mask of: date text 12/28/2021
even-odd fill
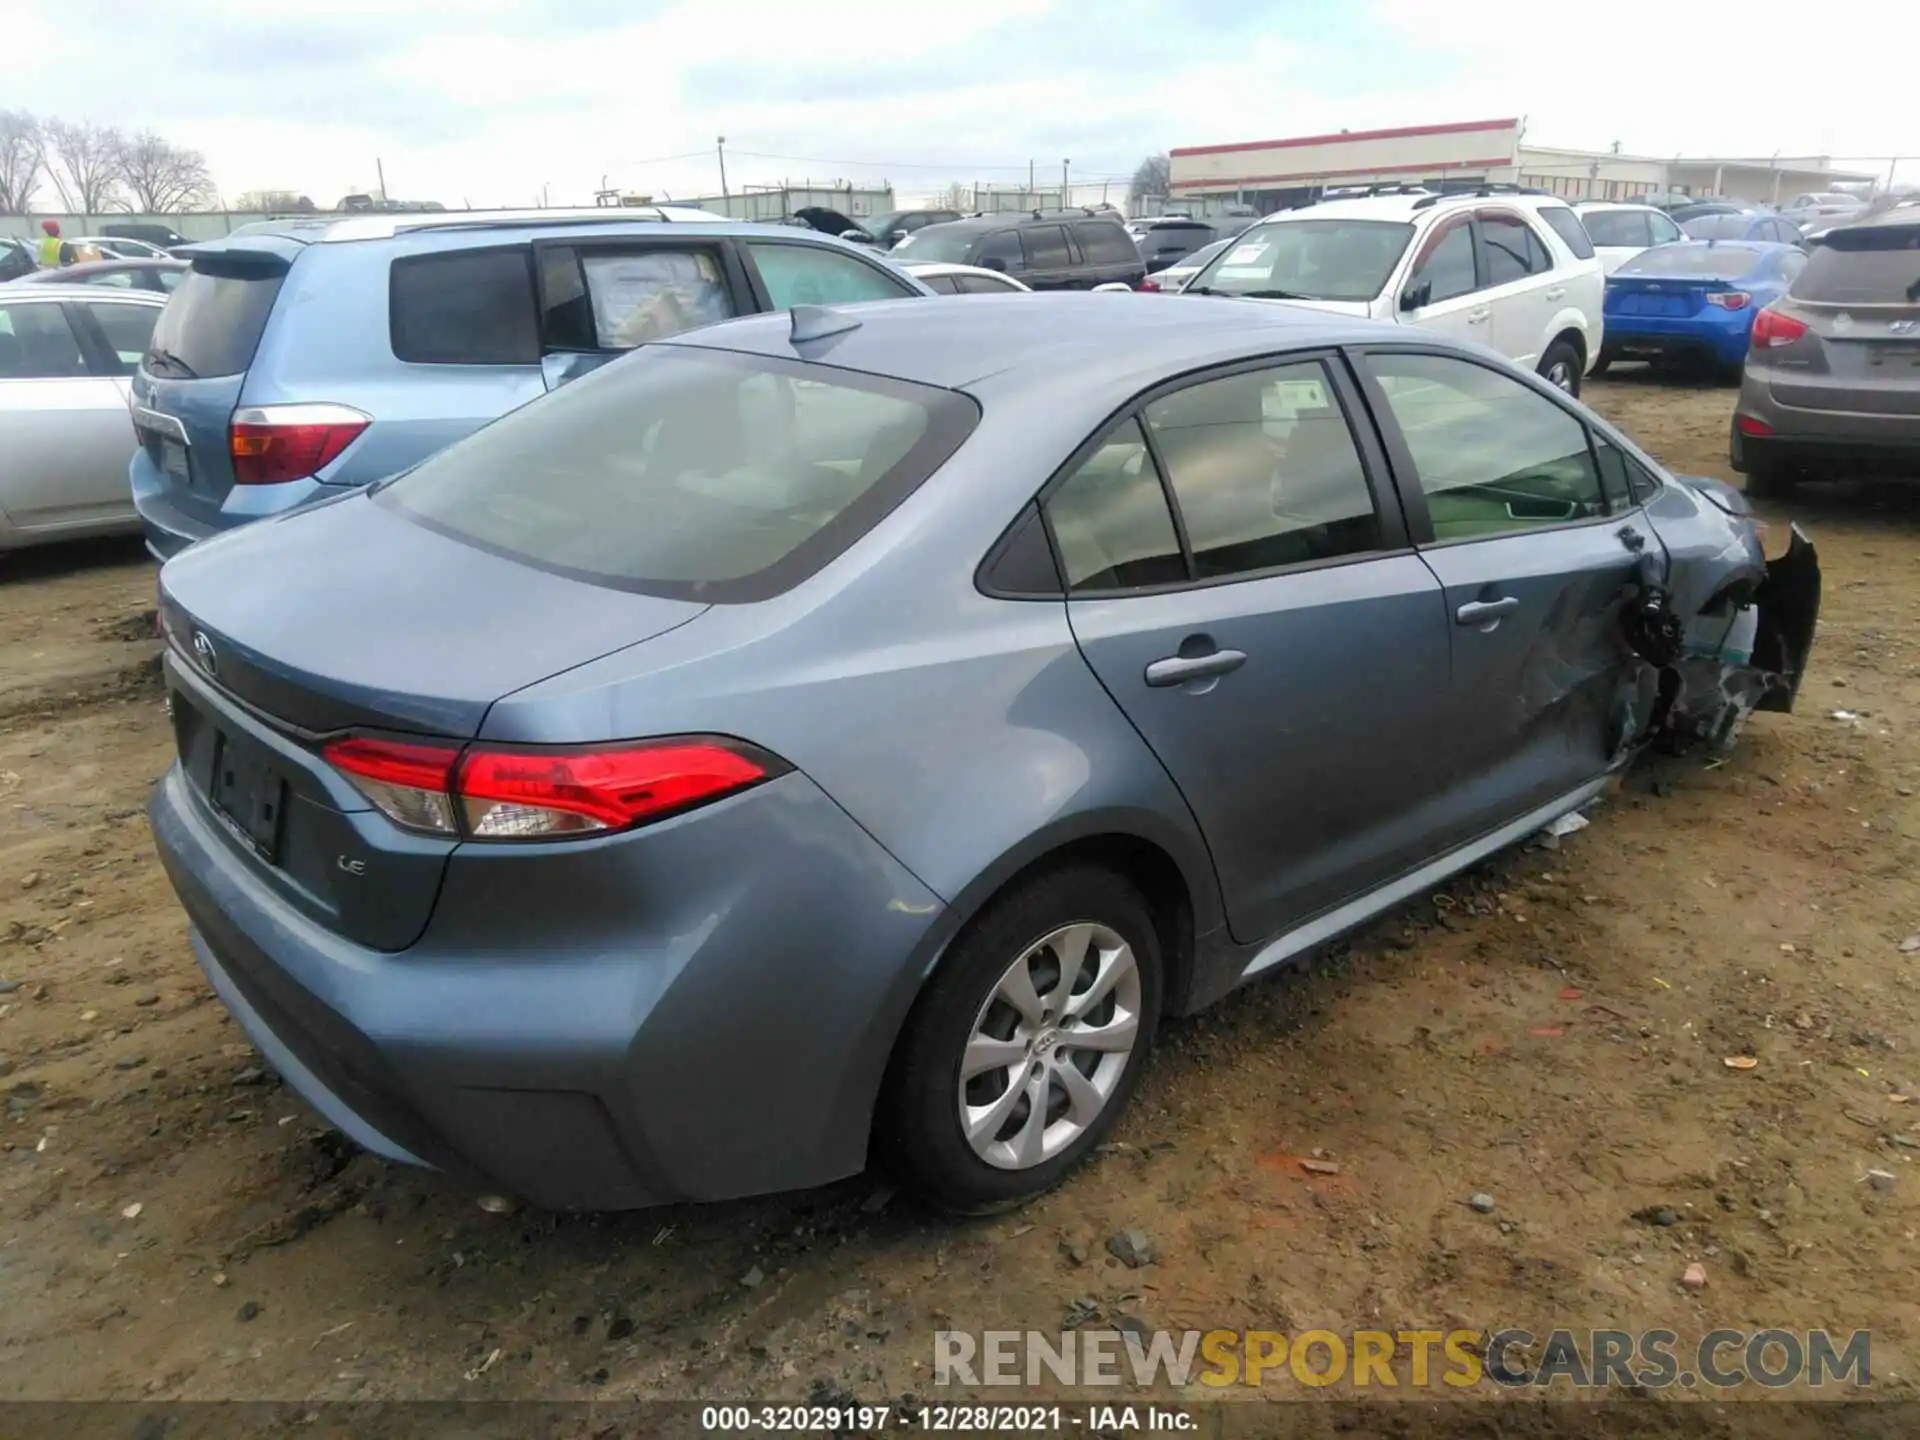
[[[780,1433],[881,1434],[892,1430],[942,1434],[1114,1433],[1124,1431],[1179,1433],[1196,1429],[1195,1418],[1181,1407],[1143,1404],[1037,1405],[940,1404],[906,1407],[871,1405],[735,1405],[702,1406],[701,1430],[711,1433]]]

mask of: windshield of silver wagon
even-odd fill
[[[1276,298],[1354,302],[1371,301],[1381,293],[1413,236],[1410,223],[1333,217],[1303,218],[1271,220],[1251,228],[1191,281],[1186,290],[1228,295],[1260,294]]]

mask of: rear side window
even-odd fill
[[[1028,228],[1021,233],[1029,267],[1038,270],[1064,268],[1072,263],[1064,228],[1057,225],[1045,225]]]
[[[1593,258],[1595,243],[1602,243],[1591,235],[1591,226],[1583,226],[1581,219],[1565,206],[1545,206],[1539,212],[1540,216],[1557,234],[1577,259]]]
[[[1130,418],[1115,430],[1048,499],[1046,509],[1070,591],[1113,590],[1182,582],[1187,578],[1185,563],[1161,482],[1138,421]]]
[[[1644,248],[1653,243],[1647,215],[1643,212],[1631,211],[1589,211],[1584,218],[1585,231],[1594,244],[1614,248]]]
[[[662,344],[589,374],[444,450],[376,493],[376,500],[441,533],[514,560],[593,584],[716,603],[759,600],[798,583],[847,548],[945,462],[977,423],[978,407],[956,392],[800,362]]]
[[[1107,265],[1114,264],[1132,264],[1138,261],[1137,250],[1122,228],[1114,222],[1078,222],[1073,228],[1082,250],[1090,263]]]
[[[784,310],[800,304],[831,304],[902,298],[915,293],[876,267],[853,256],[818,245],[747,242],[773,307]]]
[[[736,313],[718,257],[708,250],[659,248],[627,253],[590,250],[581,252],[580,262],[594,325],[595,344],[601,349],[626,349],[704,325],[732,318]]]
[[[161,309],[153,304],[82,302],[83,307],[97,325],[117,363],[116,374],[131,375],[149,346]]]
[[[284,273],[236,269],[199,259],[176,287],[154,330],[145,366],[149,373],[168,378],[205,378],[243,373],[250,364],[281,288]]]
[[[1520,279],[1550,268],[1542,244],[1526,225],[1516,217],[1503,214],[1483,214],[1479,220],[1489,273],[1488,285],[1496,285]]]
[[[390,286],[390,331],[393,354],[403,362],[447,364],[537,364],[541,355],[529,247],[504,249],[455,252],[408,257],[392,262]]]
[[[1313,361],[1208,380],[1150,402],[1144,412],[1187,530],[1197,578],[1210,579],[1341,557],[1379,548],[1380,536],[1370,489],[1350,430],[1322,366]]]
[[[1850,228],[1833,231],[1814,249],[1804,269],[1791,287],[1793,297],[1814,303],[1911,305],[1920,303],[1920,224]]]

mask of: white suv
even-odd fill
[[[1663,211],[1651,205],[1600,201],[1577,203],[1576,211],[1608,275],[1652,246],[1674,242],[1686,238],[1681,228]]]
[[[1327,202],[1274,215],[1251,228],[1187,284],[1181,293],[1224,295],[1283,302],[1414,325],[1488,346],[1573,394],[1601,348],[1605,283],[1602,267],[1577,216],[1559,199],[1488,189],[1469,195],[1387,193]]]

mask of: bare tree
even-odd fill
[[[27,111],[0,110],[0,213],[21,214],[28,210],[45,158],[43,129],[37,118]]]
[[[1136,168],[1129,185],[1129,207],[1136,208],[1144,201],[1166,200],[1170,193],[1170,157],[1164,153],[1144,158]]]
[[[198,151],[176,145],[148,129],[120,142],[117,153],[117,174],[130,194],[134,207],[142,213],[163,214],[203,207],[213,198],[214,189],[204,156]]]
[[[975,201],[974,187],[964,182],[956,181],[950,183],[942,197],[944,208],[965,212],[973,209]]]
[[[88,122],[71,123],[55,119],[45,122],[43,129],[47,144],[46,170],[66,211],[89,216],[101,214],[117,203],[121,193],[121,156],[126,144],[117,129]]]

